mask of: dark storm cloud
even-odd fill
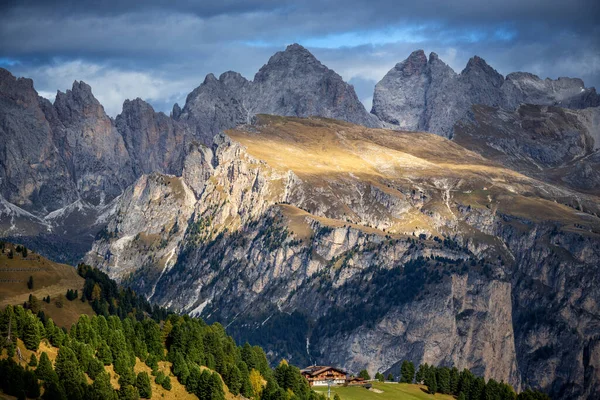
[[[0,64],[17,74],[34,78],[36,88],[48,96],[57,89],[66,89],[75,78],[89,81],[97,95],[113,116],[125,98],[138,96],[148,99],[159,109],[167,110],[172,102],[184,100],[186,94],[199,84],[207,72],[220,73],[233,68],[250,78],[272,53],[292,42],[304,44],[322,61],[355,85],[360,98],[368,104],[373,85],[396,63],[418,48],[436,52],[456,70],[461,70],[470,56],[478,53],[503,74],[518,70],[528,70],[544,77],[580,76],[590,85],[600,85],[600,54],[598,18],[600,14],[600,2],[585,0],[564,1],[514,0],[484,2],[471,0],[449,2],[441,0],[424,0],[419,2],[314,0],[302,1],[186,1],[174,3],[165,0],[107,1],[21,1],[4,1],[0,6]]]

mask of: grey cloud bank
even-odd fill
[[[568,3],[557,1],[497,1],[484,3],[467,0],[451,4],[441,1],[425,1],[418,4],[386,1],[272,2],[268,1],[188,2],[175,5],[156,0],[147,2],[136,1],[92,3],[68,1],[53,2],[9,1],[0,6],[0,65],[19,75],[33,78],[38,91],[51,98],[56,91],[68,89],[75,78],[87,81],[110,115],[119,114],[124,99],[141,97],[149,101],[156,109],[168,112],[176,101],[181,103],[187,94],[202,82],[206,74],[234,70],[249,78],[275,53],[294,41],[303,44],[319,59],[355,86],[359,97],[368,107],[375,83],[390,69],[417,48],[435,52],[455,70],[460,71],[470,57],[476,54],[484,58],[502,74],[523,70],[535,73],[541,77],[578,76],[589,86],[600,86],[600,29],[596,21],[600,14],[597,2],[582,0]]]

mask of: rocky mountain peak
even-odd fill
[[[368,113],[358,98],[352,86],[343,81],[342,77],[321,63],[305,48],[298,44],[294,44],[272,56],[269,60],[256,74],[253,81],[249,81],[237,72],[227,71],[217,79],[210,73],[201,85],[195,89],[187,96],[186,103],[181,113],[175,112],[176,118],[188,121],[195,130],[198,138],[205,144],[210,144],[214,135],[223,130],[232,128],[240,124],[249,123],[254,115],[262,113],[275,115],[304,117],[317,116],[339,119],[371,127],[382,126],[376,117]]]
[[[219,81],[229,87],[239,87],[244,85],[249,81],[239,73],[234,71],[226,71],[219,76]]]
[[[115,119],[116,128],[124,140],[124,144],[130,157],[135,176],[156,171],[177,174],[181,173],[183,158],[185,148],[184,144],[189,133],[186,126],[160,112],[156,112],[150,104],[139,98],[132,100],[126,100],[123,105],[123,111]]]
[[[122,110],[122,114],[133,112],[138,112],[136,113],[147,111],[154,112],[153,108],[150,104],[138,97],[132,100],[126,99],[123,104]]]
[[[397,64],[395,68],[400,71],[406,76],[410,76],[415,74],[419,74],[423,73],[428,61],[426,56],[423,50],[418,50],[413,52],[412,52],[408,58],[402,62]]]
[[[389,71],[375,87],[372,112],[391,127],[402,129],[427,131],[447,137],[452,137],[455,124],[462,119],[468,117],[472,107],[477,104],[514,111],[522,104],[553,105],[574,109],[600,106],[600,97],[593,88],[585,88],[582,80],[577,78],[541,79],[535,75],[524,72],[511,73],[505,78],[482,58],[478,56],[472,57],[460,74],[457,74],[434,53],[430,54],[428,63],[423,50],[417,50]]]
[[[210,74],[207,74],[203,82],[204,85],[207,85],[213,83],[217,83],[218,81],[218,80],[213,73],[208,73]]]
[[[303,62],[305,62],[321,64],[317,58],[308,50],[304,47],[299,44],[295,43],[294,44],[288,45],[284,51],[278,52],[271,58],[272,60],[274,56],[276,60],[287,59],[296,61],[300,60]]]
[[[175,103],[173,106],[172,112],[171,113],[171,117],[176,120],[178,120],[182,112],[182,110],[178,103]]]
[[[108,118],[105,113],[103,107],[97,99],[93,95],[91,87],[86,83],[82,81],[73,81],[72,89],[65,92],[57,91],[57,93],[54,105],[60,118],[65,122],[82,117],[89,117],[94,116],[98,118]]]
[[[17,78],[14,76],[6,69],[0,68],[0,96],[5,96],[20,102],[24,105],[37,104],[38,95],[34,88],[32,80],[27,78]]]
[[[460,75],[467,76],[476,76],[487,81],[496,87],[500,87],[504,81],[504,77],[493,68],[482,58],[478,56],[473,56],[475,57],[470,58],[465,68]]]
[[[269,60],[257,73],[254,78],[255,83],[264,81],[278,77],[291,76],[299,78],[305,74],[318,72],[322,73],[330,70],[314,57],[312,53],[302,46],[298,44],[292,44],[286,48],[286,50],[275,53]]]

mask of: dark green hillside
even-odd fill
[[[310,390],[307,381],[301,376],[298,368],[282,363],[274,371],[270,368],[264,351],[259,347],[247,345],[238,346],[219,323],[208,325],[200,319],[177,315],[150,304],[130,289],[120,288],[102,272],[85,265],[79,265],[78,272],[85,280],[82,297],[73,301],[89,302],[97,315],[93,316],[83,315],[68,330],[59,327],[42,313],[33,314],[28,303],[23,306],[8,305],[0,314],[0,331],[2,354],[0,365],[0,386],[4,394],[20,397],[54,399],[132,399],[153,397],[152,388],[163,397],[181,386],[200,399],[230,399],[239,398],[268,399],[318,399],[323,397]],[[77,295],[71,292],[66,297]],[[173,393],[173,398],[182,397]]]

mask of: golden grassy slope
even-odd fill
[[[5,252],[0,252],[0,309],[9,304],[15,305],[22,304],[28,300],[30,294],[36,296],[40,301],[41,308],[47,316],[52,318],[56,324],[62,327],[69,327],[76,322],[81,314],[93,315],[94,313],[90,305],[79,300],[69,301],[63,298],[63,308],[58,308],[54,301],[60,296],[64,296],[68,289],[77,289],[81,294],[85,280],[79,276],[75,268],[68,265],[56,263],[30,251],[25,259],[21,253],[17,253],[12,244],[6,244]],[[33,276],[34,286],[32,290],[28,289],[27,282],[30,276]],[[50,304],[41,301],[48,294],[51,298]],[[8,258],[8,249],[13,249],[13,259]]]
[[[411,384],[387,383],[374,382],[373,385],[374,390],[368,390],[359,386],[339,387],[332,387],[332,397],[336,392],[342,400],[432,400],[436,399],[441,400],[453,400],[454,396],[439,394],[431,395],[426,392],[426,387],[422,385]],[[316,387],[315,390],[319,393],[327,394],[327,389],[322,387]]]
[[[567,226],[582,224],[590,227],[590,231],[600,232],[600,220],[558,203],[568,196],[577,199],[581,194],[543,183],[501,166],[444,138],[432,134],[371,129],[339,121],[317,118],[307,119],[259,115],[256,130],[240,128],[226,131],[227,135],[244,146],[250,155],[265,162],[271,167],[281,172],[292,171],[306,183],[315,204],[330,204],[334,214],[347,216],[352,221],[357,199],[373,188],[404,200],[410,190],[422,188],[433,194],[433,198],[428,199],[427,209],[451,219],[456,211],[447,199],[449,195],[454,202],[475,207],[485,207],[538,222],[552,220]],[[385,233],[412,234],[417,227],[435,233],[435,223],[420,211],[413,210],[394,220],[394,225]],[[286,213],[293,223],[292,229],[307,235],[301,223],[301,211],[286,209]],[[384,215],[386,210],[379,211]]]

